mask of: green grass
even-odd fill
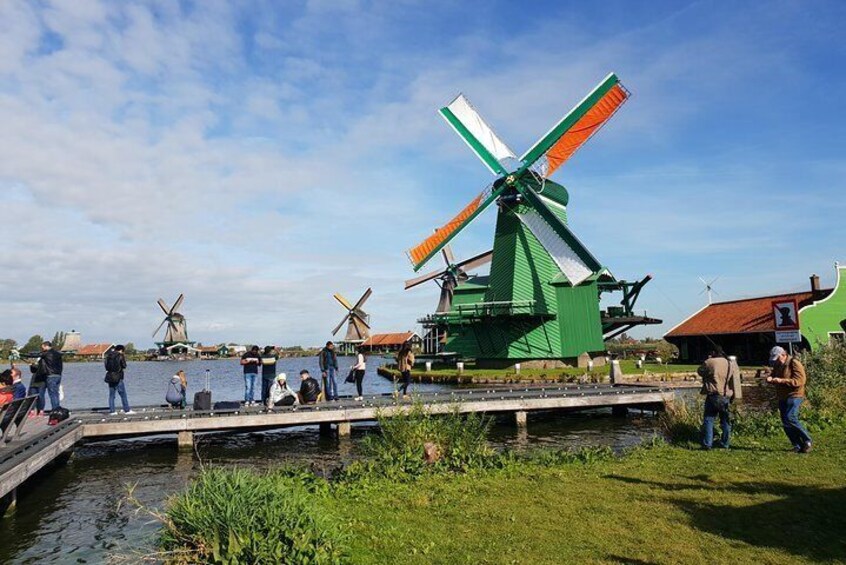
[[[337,488],[330,504],[351,533],[349,558],[356,563],[788,563],[843,562],[846,558],[846,542],[843,534],[846,515],[846,438],[841,428],[817,433],[815,450],[806,456],[789,453],[786,439],[776,436],[762,440],[738,439],[736,449],[705,452],[666,445],[638,450],[624,458],[601,458],[588,463],[542,464],[518,463],[501,470],[475,472],[463,475],[428,475],[408,484],[384,480]]]

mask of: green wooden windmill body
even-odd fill
[[[498,210],[489,276],[473,277],[457,286],[450,311],[429,316],[424,322],[444,329],[447,335],[446,350],[465,358],[511,362],[532,359],[571,360],[582,354],[605,351],[604,340],[610,330],[619,326],[600,307],[600,295],[606,291],[623,290],[626,308],[619,309],[625,320],[632,320],[633,300],[647,279],[634,285],[616,279],[593,256],[567,227],[568,191],[547,177],[561,164],[608,119],[625,100],[627,93],[613,74],[607,78],[519,160],[497,136],[461,95],[440,112],[498,179],[450,222],[408,253],[417,271],[424,264],[490,204],[496,202]]]

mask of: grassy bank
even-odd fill
[[[802,414],[815,440],[811,454],[793,454],[774,413],[759,409],[738,411],[732,450],[696,450],[700,409],[670,409],[663,420],[670,444],[661,438],[622,454],[589,447],[573,451],[542,450],[526,453],[493,451],[486,440],[490,422],[479,415],[434,416],[415,404],[408,413],[381,420],[382,433],[368,436],[363,444],[364,458],[344,468],[328,481],[306,470],[283,468],[264,473],[235,469],[205,470],[186,492],[169,499],[162,515],[161,556],[176,562],[259,563],[809,563],[846,562],[846,420],[842,409],[846,386],[846,373],[840,371],[846,348],[806,359],[809,369],[808,395],[814,406]]]
[[[410,483],[375,481],[365,490],[340,488],[329,502],[351,531],[349,558],[354,563],[580,563],[792,563],[846,560],[846,544],[842,534],[846,519],[846,440],[842,430],[832,430],[817,437],[818,449],[806,457],[788,453],[786,442],[777,436],[762,442],[739,442],[736,450],[701,452],[667,445],[634,452],[625,458],[549,465],[525,463],[502,470],[453,477],[427,476]]]

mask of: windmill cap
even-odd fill
[[[770,361],[772,362],[777,360],[781,355],[786,353],[786,351],[783,347],[779,346],[774,346],[770,351]]]

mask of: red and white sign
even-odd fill
[[[772,302],[772,308],[774,324],[774,328],[776,332],[785,331],[799,330],[798,305],[795,299],[789,300],[780,300]]]

